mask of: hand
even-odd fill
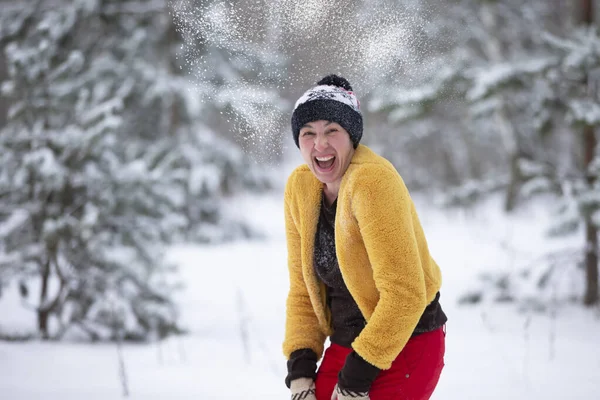
[[[291,400],[316,400],[315,389],[315,385],[313,379],[307,378],[298,378],[290,381],[291,396]]]
[[[332,395],[330,400],[370,400],[368,392],[355,392],[339,388],[340,387],[336,384]]]

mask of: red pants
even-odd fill
[[[392,364],[390,370],[382,370],[374,382],[369,393],[370,400],[426,400],[430,398],[437,384],[444,365],[445,343],[445,330],[441,328],[432,332],[422,334],[410,339],[404,348]],[[317,372],[316,383],[316,394],[317,400],[330,400],[335,385],[338,379],[338,374],[345,362],[346,356],[353,350],[332,343],[325,352],[322,362]]]

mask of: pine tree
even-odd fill
[[[408,178],[415,180],[414,186],[453,188],[447,201],[468,202],[487,193],[500,190],[506,190],[506,210],[512,209],[516,202],[516,190],[528,181],[527,171],[521,169],[522,164],[533,165],[542,168],[549,158],[559,157],[553,137],[547,133],[552,120],[552,102],[546,83],[535,78],[556,62],[547,46],[540,45],[540,35],[553,17],[549,11],[553,6],[539,0],[524,5],[520,2],[466,1],[439,7],[432,15],[426,41],[435,48],[421,62],[407,68],[401,85],[382,88],[372,101],[369,108],[389,113],[391,122],[397,125],[402,124],[402,134],[394,134],[384,146],[400,167],[406,166]],[[426,182],[411,177],[413,170],[428,169],[433,173],[433,183],[430,174],[424,172],[421,176],[427,176]]]
[[[11,222],[3,234],[3,270],[13,271],[25,287],[35,278],[39,288],[39,299],[28,299],[37,312],[39,334],[44,338],[61,337],[69,328],[77,327],[95,338],[109,338],[117,334],[113,328],[117,320],[125,335],[132,338],[144,338],[151,334],[164,335],[176,329],[176,311],[164,280],[169,268],[161,262],[161,248],[152,246],[181,229],[183,220],[170,217],[177,208],[177,200],[167,194],[175,192],[179,185],[176,169],[170,167],[160,150],[169,144],[160,138],[162,132],[152,132],[154,143],[146,150],[149,141],[129,130],[126,109],[134,106],[152,84],[141,75],[147,32],[135,25],[130,16],[107,18],[98,2],[80,2],[72,6],[42,10],[26,7],[4,16],[13,20],[15,30],[3,36],[11,78],[4,86],[5,93],[14,99],[8,123],[1,133],[2,165],[1,191],[2,219]],[[139,107],[136,112],[151,112],[152,108]],[[108,9],[118,3],[102,3]]]
[[[167,245],[178,240],[223,240],[250,234],[244,226],[224,218],[219,199],[247,187],[264,188],[269,183],[254,170],[240,148],[217,137],[193,114],[199,98],[189,88],[189,78],[178,68],[176,49],[182,44],[174,32],[165,1],[86,1],[12,5],[0,11],[1,43],[8,64],[9,78],[2,86],[2,93],[11,101],[7,123],[0,131],[0,267],[3,283],[19,280],[24,301],[36,312],[40,337],[57,338],[82,332],[91,338],[101,340],[122,337],[133,340],[144,340],[180,331],[172,295],[176,287],[175,269],[162,258]]]
[[[593,22],[593,1],[581,0],[582,17],[576,22],[563,17],[571,12],[572,4],[537,1],[525,3],[515,1],[465,1],[448,7],[446,22],[434,21],[438,26],[458,33],[452,46],[437,54],[437,62],[429,60],[408,81],[414,83],[383,92],[373,99],[372,108],[390,112],[390,116],[403,124],[402,146],[431,153],[436,142],[444,149],[438,157],[426,157],[432,170],[454,170],[447,202],[467,204],[493,192],[505,191],[505,209],[509,211],[539,193],[551,193],[563,201],[550,234],[564,235],[583,231],[586,238],[582,257],[574,257],[572,252],[548,255],[548,259],[520,274],[491,279],[496,286],[504,288],[521,285],[511,280],[527,280],[543,299],[557,278],[555,273],[581,261],[585,266],[588,285],[582,300],[588,305],[598,302],[597,241],[598,213],[596,132],[599,118],[597,79],[600,63],[598,29]],[[470,29],[458,29],[456,22]],[[387,146],[388,151],[393,152],[394,146]],[[419,159],[409,159],[419,165]],[[470,171],[467,176],[459,171]]]
[[[563,204],[552,233],[556,235],[572,234],[582,227],[585,235],[585,244],[582,251],[585,268],[586,283],[583,301],[585,305],[596,305],[599,300],[598,261],[598,230],[600,226],[600,185],[598,181],[600,172],[600,156],[597,144],[596,133],[600,123],[600,81],[597,76],[600,71],[600,31],[594,19],[594,0],[581,0],[580,5],[579,26],[563,37],[548,35],[547,40],[554,49],[560,60],[552,74],[558,78],[554,87],[560,102],[562,112],[576,136],[581,151],[577,153],[581,160],[578,164],[581,169],[568,176],[555,177],[565,189],[563,193]]]

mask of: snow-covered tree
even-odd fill
[[[598,124],[599,39],[597,23],[593,23],[593,1],[569,2],[467,1],[452,2],[443,7],[443,13],[434,13],[429,32],[432,41],[451,31],[452,42],[447,41],[413,70],[408,69],[401,85],[378,91],[369,104],[372,111],[385,111],[403,133],[384,137],[385,149],[416,186],[440,186],[442,180],[448,182],[446,200],[453,203],[467,204],[491,192],[504,191],[505,209],[510,210],[538,193],[553,193],[565,201],[552,233],[585,232],[584,258],[589,282],[583,299],[586,304],[596,303],[598,297],[596,217],[598,212],[596,131]],[[551,261],[538,268],[539,274],[528,271],[515,279],[532,279],[542,292],[552,280],[548,278],[557,268]],[[507,277],[497,280],[505,288]],[[554,254],[552,260],[567,258]],[[579,263],[578,258],[572,258],[571,264]]]
[[[600,29],[595,20],[594,0],[585,0],[580,2],[579,26],[565,35],[557,36],[548,34],[546,38],[559,58],[557,65],[548,75],[553,77],[554,88],[561,112],[577,139],[580,150],[576,153],[578,170],[571,174],[554,176],[563,188],[563,204],[552,233],[558,234],[572,234],[582,227],[585,235],[585,243],[582,249],[586,280],[583,302],[587,305],[597,304],[600,300],[599,292],[598,251],[598,232],[600,225],[600,153],[597,143],[597,133],[600,126]]]
[[[2,95],[10,100],[7,123],[0,131],[0,267],[3,283],[19,281],[24,303],[36,313],[40,337],[59,338],[66,334],[84,334],[94,339],[124,338],[142,340],[179,331],[176,306],[171,299],[177,283],[174,268],[163,261],[164,246],[177,240],[221,240],[249,234],[243,226],[227,220],[221,210],[220,199],[245,187],[264,188],[269,182],[257,173],[238,146],[213,135],[196,115],[199,93],[188,90],[189,80],[177,66],[177,48],[181,45],[168,14],[166,1],[79,0],[74,2],[23,2],[0,10],[0,43],[7,60],[9,79],[2,83]]]
[[[170,290],[166,280],[167,266],[161,262],[161,247],[154,245],[181,230],[185,221],[175,213],[182,199],[177,189],[185,175],[170,165],[168,137],[158,130],[129,130],[131,114],[142,113],[152,117],[158,109],[140,107],[140,103],[152,104],[152,76],[146,76],[144,44],[148,39],[148,32],[130,16],[113,14],[109,21],[101,11],[119,6],[118,2],[76,2],[73,6],[39,10],[32,4],[3,15],[5,49],[11,78],[2,85],[4,93],[13,99],[8,122],[1,134],[1,210],[4,229],[2,237],[2,269],[12,274],[25,287],[38,280],[39,296],[28,295],[26,300],[37,311],[39,332],[44,337],[59,337],[74,326],[96,338],[110,338],[116,334],[115,323],[128,337],[145,338],[151,333],[163,335],[176,329],[176,310],[170,299]]]
[[[549,123],[552,119],[550,91],[545,82],[535,79],[536,74],[543,72],[556,60],[543,42],[541,34],[549,26],[555,26],[555,5],[540,1],[523,3],[515,1],[468,1],[449,2],[434,8],[429,23],[424,27],[430,51],[421,61],[404,70],[400,85],[389,85],[387,81],[369,103],[370,110],[387,112],[396,132],[383,138],[386,150],[417,187],[439,186],[452,187],[454,201],[468,201],[492,190],[506,189],[506,209],[512,209],[516,201],[515,190],[527,177],[519,167],[523,161],[537,164],[539,154],[543,161],[558,159],[556,137],[547,134]]]
[[[520,135],[520,149],[526,149],[528,153],[518,155],[514,161],[518,175],[517,184],[511,179],[512,195],[527,199],[533,194],[550,192],[558,195],[561,205],[549,234],[557,236],[583,232],[584,240],[579,256],[573,256],[571,249],[566,251],[567,257],[555,254],[546,262],[536,268],[539,273],[527,273],[520,276],[534,281],[542,292],[562,275],[556,273],[575,266],[585,266],[585,288],[582,297],[584,304],[591,305],[599,302],[598,271],[598,237],[600,202],[598,179],[599,167],[597,141],[596,135],[600,120],[599,94],[600,58],[600,38],[598,25],[594,21],[594,1],[585,0],[578,3],[579,13],[574,23],[553,32],[548,29],[541,30],[536,38],[537,51],[521,57],[520,65],[529,66],[526,70],[511,71],[504,76],[491,81],[501,95],[517,95],[526,101],[518,103],[520,112],[513,111],[510,115],[513,124],[529,135]],[[551,147],[545,141],[549,135],[555,141]],[[507,83],[517,83],[516,88],[507,88]],[[556,265],[555,259],[561,260],[561,265]]]

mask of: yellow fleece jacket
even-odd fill
[[[352,344],[352,348],[366,361],[381,369],[388,369],[408,341],[426,306],[433,300],[441,285],[441,271],[431,255],[411,197],[401,177],[390,162],[363,145],[359,145],[343,178],[338,195],[335,228],[336,254],[343,279],[367,322],[366,326]],[[318,181],[306,164],[294,169],[286,184],[284,200],[285,220],[290,284],[286,307],[285,337],[283,344],[284,355],[288,359],[293,351],[310,347],[321,359],[326,338],[332,334],[330,311],[326,304],[325,286],[318,278],[313,267],[314,243],[320,209],[323,184]]]

